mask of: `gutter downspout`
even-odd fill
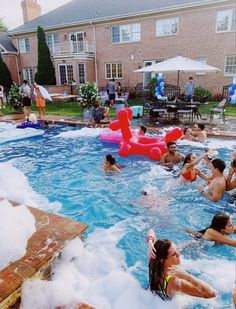
[[[98,87],[98,79],[97,66],[97,62],[96,47],[96,30],[95,26],[91,20],[90,21],[90,25],[93,26],[93,33],[94,45],[95,61],[95,81]]]

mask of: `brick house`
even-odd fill
[[[79,85],[87,81],[96,81],[99,87],[105,86],[111,77],[121,81],[124,86],[134,87],[138,83],[142,83],[145,87],[152,74],[133,73],[137,68],[179,55],[198,60],[221,69],[222,73],[191,73],[197,83],[206,87],[215,93],[222,91],[222,86],[231,83],[233,74],[236,74],[236,12],[234,0],[134,0],[122,0],[118,1],[104,0],[97,1],[87,0],[73,0],[68,3],[9,32],[13,35],[15,45],[19,51],[21,79],[25,78],[32,81],[37,68],[37,44],[36,31],[38,24],[44,28],[55,67],[57,84],[71,83],[73,77]],[[169,74],[165,75],[165,83],[176,84],[177,80],[177,74]],[[180,85],[183,86],[189,75],[185,73],[180,76]]]
[[[13,45],[11,37],[5,32],[1,32],[0,30],[0,52],[3,60],[7,66],[11,74],[13,80],[19,83],[20,82],[19,73],[18,75],[19,69],[18,56],[18,52],[14,45]]]

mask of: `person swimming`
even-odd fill
[[[164,240],[156,240],[155,232],[151,229],[150,229],[147,236],[148,247],[149,267],[149,283],[150,289],[152,293],[156,294],[164,300],[171,300],[173,296],[178,293],[182,293],[184,294],[202,298],[212,298],[217,295],[213,288],[204,282],[189,274],[178,267],[180,263],[180,254],[177,249],[175,244],[171,241],[166,239]]]
[[[109,155],[106,155],[105,160],[103,165],[103,169],[107,172],[113,172],[118,173],[122,172],[119,170],[124,167],[125,167],[125,165],[121,165],[117,164],[115,159],[111,154],[107,154]]]
[[[206,152],[201,155],[198,159],[194,153],[190,153],[185,156],[183,165],[182,170],[180,176],[182,178],[181,180],[189,182],[193,182],[197,179],[197,175],[198,176],[206,181],[210,180],[211,178],[208,177],[201,172],[200,169],[199,169],[195,167],[200,161],[208,156],[208,153]]]
[[[186,232],[192,236],[196,239],[204,239],[210,241],[214,241],[219,244],[225,244],[229,245],[233,247],[236,247],[236,240],[230,239],[227,235],[231,234],[236,233],[236,228],[233,224],[231,219],[230,216],[225,213],[221,212],[221,213],[216,214],[213,218],[211,223],[209,227],[199,231],[195,231],[191,229],[186,229]]]

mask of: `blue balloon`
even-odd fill
[[[164,87],[164,83],[163,80],[160,84],[161,87]]]
[[[234,90],[232,88],[229,92],[229,93],[231,97],[234,93]]]
[[[156,90],[155,95],[158,96],[159,94],[158,90],[157,92]]]
[[[159,83],[164,81],[163,77],[158,77],[158,81]]]
[[[161,92],[162,89],[159,85],[158,88],[158,92]]]
[[[231,84],[231,87],[234,91],[236,88],[236,84]]]

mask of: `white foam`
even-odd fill
[[[47,198],[43,197],[33,190],[29,183],[27,178],[21,171],[14,167],[11,163],[7,162],[8,163],[0,163],[0,184],[1,182],[0,191],[0,196],[5,198],[10,199],[23,204],[28,205],[45,210],[59,210],[61,207],[61,203],[57,202],[50,203]]]
[[[198,142],[191,141],[187,140],[178,140],[177,143],[177,145],[185,146],[187,146],[185,145],[190,146],[194,148],[199,148],[201,149],[206,148],[206,145],[202,143]]]
[[[99,136],[100,132],[104,129],[98,128],[90,128],[84,127],[84,128],[72,131],[69,131],[63,132],[56,136],[56,137],[65,138],[72,138],[89,137],[95,137]]]
[[[32,235],[35,231],[35,221],[34,217],[26,206],[22,205],[14,207],[6,200],[2,200],[0,203],[0,224],[1,228],[0,239],[0,269],[6,268],[9,264],[14,262],[24,256],[26,252],[27,241]]]

